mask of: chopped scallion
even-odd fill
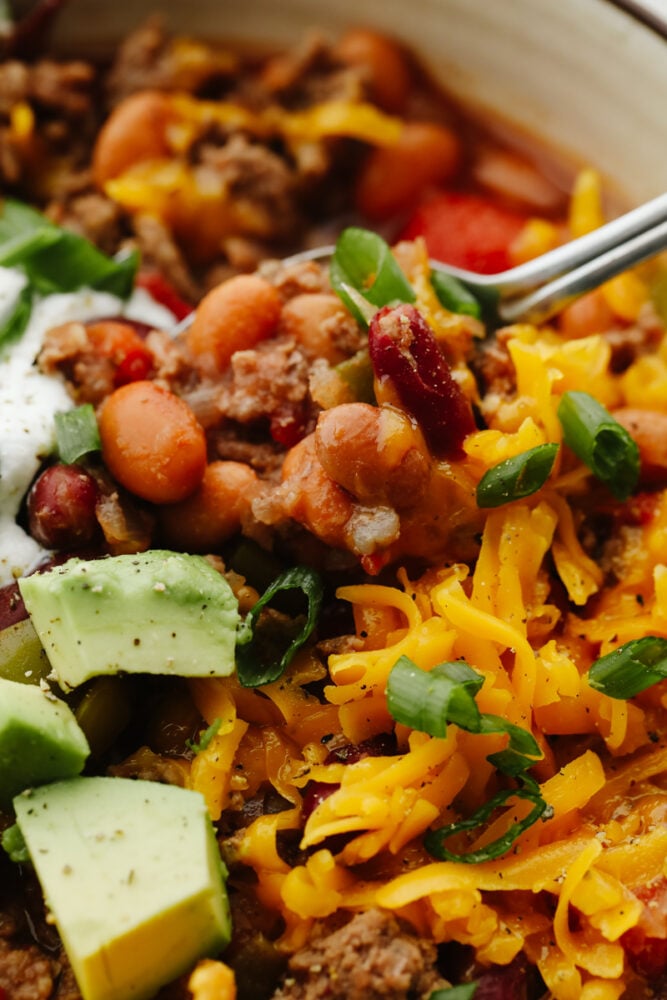
[[[440,663],[430,671],[423,671],[406,656],[401,656],[389,674],[387,689],[387,701],[389,712],[396,721],[436,737],[446,737],[448,723],[454,722],[464,729],[477,732],[480,726],[480,713],[475,701],[475,695],[483,685],[483,677],[462,662]]]
[[[185,741],[187,748],[196,754],[200,753],[207,749],[218,732],[221,725],[221,718],[216,718],[201,734],[198,742],[188,739]]]
[[[480,319],[482,312],[480,303],[465,286],[457,278],[440,271],[431,271],[431,283],[441,304],[452,313],[467,315]]]
[[[0,350],[19,340],[25,331],[29,322],[32,309],[33,291],[28,283],[22,289],[10,313],[0,327]]]
[[[522,755],[525,760],[525,769],[533,764],[541,755],[538,745],[531,733],[498,716],[480,712],[475,699],[484,682],[484,677],[463,661],[441,663],[429,671],[423,670],[405,655],[397,660],[389,674],[387,685],[387,701],[389,712],[396,721],[435,737],[446,737],[448,723],[452,723],[469,732],[478,734],[505,733],[509,736],[508,749],[515,755]],[[516,773],[516,763],[513,762],[511,774]]]
[[[88,454],[100,450],[101,446],[99,431],[94,409],[91,404],[83,404],[72,410],[59,412],[55,414],[56,445],[59,459],[66,464],[75,463]]]
[[[316,626],[323,600],[323,589],[321,579],[317,573],[307,567],[299,566],[286,570],[270,585],[249,613],[239,632],[236,652],[237,672],[240,683],[246,687],[254,687],[272,682],[281,676],[294,656],[309,638]],[[299,622],[299,627],[296,635],[281,621],[277,629],[262,629],[258,622],[261,613],[279,592],[299,589],[307,600],[306,623]]]
[[[134,252],[110,258],[81,236],[60,228],[38,212],[16,200],[4,199],[0,213],[0,266],[20,269],[26,275],[28,282],[11,314],[0,329],[0,347],[19,338],[28,324],[34,296],[68,292],[84,287],[108,292],[124,299],[132,293],[139,256]]]
[[[480,712],[474,697],[483,685],[483,677],[464,662],[460,661],[439,664],[429,671],[420,670],[407,656],[401,656],[390,672],[387,684],[387,702],[390,713],[397,721],[435,737],[446,737],[448,723],[454,723],[469,732],[478,734],[505,733],[510,737],[506,750],[489,755],[488,760],[502,773],[519,781],[518,787],[500,791],[469,818],[428,833],[424,840],[425,849],[437,859],[476,863],[498,857],[507,852],[521,833],[549,811],[549,806],[543,798],[538,784],[526,772],[542,754],[532,733],[498,716]],[[533,803],[533,808],[525,818],[512,824],[505,834],[478,851],[455,855],[444,847],[444,843],[455,834],[476,828],[485,822],[493,812],[511,798],[525,799]]]
[[[500,857],[509,851],[519,836],[545,814],[549,808],[547,802],[542,798],[539,785],[526,774],[520,776],[520,787],[499,792],[481,807],[469,818],[429,832],[425,835],[424,846],[429,853],[440,860],[477,864]],[[495,810],[505,804],[510,798],[519,798],[533,803],[533,809],[521,820],[514,822],[504,834],[478,850],[465,853],[454,853],[445,848],[444,843],[455,834],[475,829],[485,823],[491,816]]]
[[[626,643],[595,661],[590,668],[588,676],[590,686],[616,699],[628,699],[657,683],[667,678],[667,639],[655,636],[646,636]]]
[[[590,394],[578,391],[569,391],[564,393],[558,408],[558,417],[562,426],[565,442],[600,481],[604,483],[618,500],[626,500],[635,490],[639,474],[640,462],[638,446],[626,429]]]
[[[0,842],[4,850],[12,861],[19,864],[30,863],[30,857],[28,849],[18,824],[14,824],[6,828],[1,835]]]
[[[542,487],[551,473],[559,447],[557,443],[544,443],[499,463],[487,471],[478,484],[476,494],[477,503],[480,508],[493,508],[532,495]]]
[[[369,318],[380,307],[401,302],[413,302],[416,295],[392,254],[390,247],[379,235],[359,227],[348,227],[339,236],[330,266],[330,278],[332,286],[351,313],[364,326],[368,326]]]
[[[478,982],[471,982],[447,988],[440,989],[432,992],[427,1000],[473,1000],[477,990]]]

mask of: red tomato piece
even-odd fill
[[[493,274],[511,268],[510,246],[527,221],[526,217],[479,195],[455,192],[442,192],[422,204],[414,213],[401,235],[402,239],[424,238],[431,258],[478,273]]]
[[[155,301],[171,311],[178,322],[184,319],[193,312],[193,306],[186,302],[167,281],[162,275],[157,272],[140,271],[135,279],[137,287],[143,288]]]
[[[87,324],[87,333],[89,341],[98,354],[109,359],[115,367],[114,384],[118,387],[127,383],[146,379],[153,370],[153,355],[131,323],[120,320],[109,319],[96,321]]]

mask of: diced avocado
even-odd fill
[[[9,806],[13,797],[20,792],[35,785],[80,774],[89,753],[88,743],[70,708],[63,702],[36,686],[0,678],[0,806]]]
[[[124,672],[194,676],[225,676],[233,672],[236,627],[238,623],[237,601],[226,580],[203,557],[152,549],[145,553],[90,560],[73,559],[44,573],[31,575],[19,581],[20,592],[61,687],[70,689],[97,675]]]
[[[229,941],[231,925],[224,881],[225,872],[203,797],[195,791],[148,781],[100,777],[81,777],[44,786],[14,799],[17,820],[66,950],[84,1000],[141,1000],[153,997],[159,988],[187,971],[200,957],[216,955]]]

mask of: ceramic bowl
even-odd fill
[[[625,201],[638,202],[664,190],[667,149],[667,116],[664,111],[667,88],[667,0],[501,0],[291,0],[135,0],[130,4],[109,0],[69,0],[56,31],[55,44],[60,48],[92,55],[101,53],[153,11],[162,11],[170,28],[180,32],[276,46],[286,45],[314,26],[334,34],[355,23],[376,26],[407,43],[448,90],[479,113],[504,121],[583,163],[597,167]]]

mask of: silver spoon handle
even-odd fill
[[[537,323],[546,320],[580,295],[599,286],[609,279],[633,266],[651,258],[667,248],[667,219],[657,225],[610,249],[600,255],[524,296],[500,302],[497,309],[500,318],[505,324],[521,320]]]

